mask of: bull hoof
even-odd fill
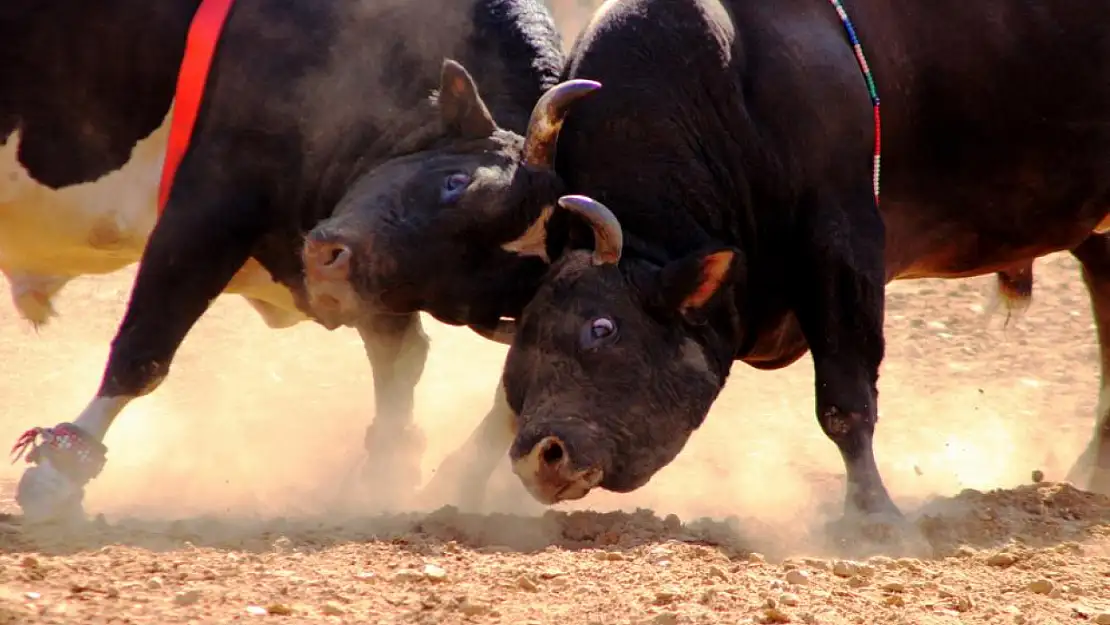
[[[863,559],[874,555],[907,556],[920,553],[923,545],[923,539],[917,527],[903,516],[897,509],[873,513],[861,513],[857,511],[849,511],[839,518],[826,523],[824,527],[826,540],[833,549],[847,557]]]
[[[365,511],[382,512],[400,512],[412,507],[414,498],[421,479],[420,466],[414,462],[364,456],[356,465],[349,475],[343,490],[346,501]]]
[[[16,501],[24,513],[24,523],[31,524],[80,521],[85,518],[83,506],[84,489],[58,470],[47,460],[27,469],[22,475],[17,487]]]
[[[468,478],[466,467],[457,462],[455,457],[449,457],[435,472],[429,481],[417,496],[417,504],[422,509],[434,510],[444,506],[453,506],[466,513],[476,513],[482,510],[486,493],[486,484]]]
[[[24,513],[26,523],[33,523],[76,520],[85,517],[82,506],[85,485],[99,474],[106,461],[106,447],[73,424],[63,423],[51,428],[33,428],[23,434],[12,449],[15,461],[26,453],[26,460],[34,465],[24,472],[17,487],[16,501]]]

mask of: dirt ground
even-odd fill
[[[838,514],[843,488],[839,456],[814,423],[810,359],[778,372],[758,372],[740,365],[707,421],[678,460],[633,495],[601,494],[546,512],[529,501],[505,465],[499,469],[488,515],[462,515],[450,508],[399,515],[378,514],[336,501],[345,474],[359,459],[359,442],[373,405],[369,373],[355,333],[303,325],[287,331],[269,331],[241,299],[222,296],[189,336],[164,387],[129,407],[108,435],[109,465],[88,490],[87,509],[99,518],[89,527],[30,532],[13,515],[0,521],[0,623],[217,623],[259,616],[293,622],[628,624],[787,622],[819,623],[1110,622],[1110,500],[1058,483],[1090,433],[1097,388],[1096,347],[1086,297],[1072,258],[1059,254],[1039,262],[1033,306],[1003,329],[1004,312],[989,317],[992,278],[895,283],[890,290],[887,322],[889,353],[881,378],[882,415],[876,447],[882,471],[916,531],[892,548],[831,543],[823,527]],[[74,417],[94,390],[133,275],[129,272],[75,282],[58,303],[62,318],[36,335],[3,300],[0,316],[0,440],[12,441],[25,428]],[[505,350],[468,332],[427,322],[433,352],[417,397],[419,422],[429,436],[424,476],[473,428],[487,407]],[[4,512],[18,512],[10,499],[21,465],[3,468]],[[1043,471],[1046,483],[1031,485],[1032,470]]]
[[[287,622],[558,625],[648,625],[771,623],[1110,623],[1110,499],[1059,483],[1090,435],[1098,389],[1097,348],[1085,291],[1072,258],[1059,254],[1038,262],[1033,306],[1004,327],[1004,310],[991,315],[993,278],[905,282],[890,286],[877,453],[881,471],[910,524],[900,540],[884,545],[831,541],[825,527],[841,510],[843,464],[814,419],[812,367],[808,356],[784,371],[762,373],[739,364],[708,420],[678,459],[641,490],[625,496],[602,492],[546,511],[528,498],[503,461],[483,514],[462,514],[450,507],[384,515],[343,498],[345,478],[359,462],[362,433],[372,415],[370,372],[356,333],[307,325],[272,332],[239,297],[221,297],[187,338],[163,387],[129,407],[108,434],[109,464],[89,488],[85,506],[96,519],[89,526],[33,530],[22,526],[12,497],[22,464],[0,470],[0,623],[220,623],[258,618]],[[0,293],[0,444],[28,428],[74,418],[95,389],[134,274],[129,270],[73,283],[57,302],[62,317],[37,333],[15,316],[6,289]],[[429,439],[422,463],[426,478],[478,422],[489,405],[506,348],[426,320],[434,345],[417,397],[418,420]],[[584,12],[567,5],[556,17],[580,19]]]

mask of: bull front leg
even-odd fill
[[[1099,343],[1101,382],[1094,430],[1086,448],[1068,473],[1068,481],[1094,492],[1110,495],[1110,235],[1100,234],[1091,236],[1071,252],[1081,264],[1083,277],[1088,290]]]
[[[795,312],[811,350],[815,369],[816,409],[818,421],[824,432],[837,446],[846,467],[847,483],[845,514],[849,518],[857,514],[901,516],[889,495],[878,470],[873,450],[873,437],[877,420],[877,379],[884,352],[883,322],[885,282],[884,265],[884,225],[874,203],[869,197],[855,205],[865,207],[846,210],[834,204],[824,203],[803,215],[803,236],[798,253],[798,273],[793,281]]]
[[[212,181],[227,177],[213,177],[187,169],[185,160],[164,215],[155,226],[143,254],[124,317],[111,344],[108,360],[98,391],[77,419],[48,428],[33,428],[23,435],[13,450],[19,456],[29,449],[27,461],[34,464],[22,474],[15,497],[29,522],[60,520],[81,516],[85,485],[100,473],[106,461],[107,449],[103,441],[113,422],[128,403],[155,390],[168,373],[173,358],[184,337],[247,259],[265,224],[265,213],[252,195],[231,192]],[[206,159],[197,154],[195,162],[205,163]]]
[[[364,441],[366,456],[362,471],[368,485],[375,489],[371,494],[374,501],[385,506],[398,506],[417,489],[421,478],[420,462],[425,445],[425,439],[414,418],[414,400],[415,388],[424,371],[430,344],[418,313],[399,315],[374,315],[359,323],[358,328],[373,373],[376,411],[373,420],[366,430]]]

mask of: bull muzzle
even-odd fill
[[[570,501],[583,498],[603,480],[604,472],[600,467],[588,467],[584,469],[575,469],[566,444],[556,436],[547,436],[538,442],[528,454],[513,462],[512,469],[530,494],[538,501],[546,505],[550,505],[563,501]]]

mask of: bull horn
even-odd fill
[[[578,195],[567,195],[559,198],[558,202],[560,206],[582,217],[591,225],[595,240],[595,246],[593,261],[595,265],[616,264],[619,260],[622,252],[623,242],[623,234],[621,226],[617,218],[606,206],[595,200],[586,196]]]
[[[524,165],[542,169],[551,169],[554,165],[554,155],[558,136],[571,104],[580,98],[600,88],[601,84],[595,81],[582,79],[573,79],[561,83],[551,88],[540,97],[531,114],[527,128],[523,152]]]

